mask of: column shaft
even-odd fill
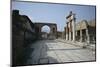
[[[73,38],[73,41],[75,41],[75,23],[73,19],[72,22],[72,28],[73,36],[72,34]]]
[[[82,37],[82,30],[80,30],[80,41],[81,43],[83,38]]]
[[[88,29],[86,29],[86,31],[87,43],[90,43],[90,39]]]
[[[71,33],[71,32],[69,32],[69,39],[71,42],[71,36],[72,38]]]
[[[68,35],[69,37],[68,33],[69,33],[68,27],[68,23],[67,22],[66,29],[66,40],[68,40]]]

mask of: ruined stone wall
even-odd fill
[[[90,21],[83,20],[82,21],[76,24],[76,38],[77,38],[79,39],[75,39],[78,41],[91,43],[95,43],[96,39],[96,28],[95,21],[94,20],[89,22]]]
[[[32,31],[33,29],[30,24],[29,19],[25,18],[26,16],[19,15],[19,11],[18,10],[14,10],[12,14],[12,54],[13,56],[12,61],[13,65],[17,65],[24,64],[25,60],[27,59],[24,54],[25,54],[26,51],[25,50],[31,45],[28,43],[34,42],[36,38],[36,34],[35,36],[36,33]]]

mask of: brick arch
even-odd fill
[[[88,22],[86,20],[82,20],[80,24],[80,29],[87,28],[88,26]]]
[[[34,23],[35,30],[36,30],[40,39],[41,39],[41,34],[42,32],[41,31],[42,27],[46,25],[47,26],[50,28],[50,33],[51,39],[55,39],[57,35],[57,25],[54,23]],[[38,31],[37,32],[37,30],[38,30]]]
[[[42,29],[45,27],[48,27],[50,29],[49,34],[51,30],[50,26],[46,25],[44,25],[41,27],[41,31],[42,33]]]

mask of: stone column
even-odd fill
[[[90,39],[88,29],[86,29],[86,31],[87,43],[90,43]]]
[[[77,31],[75,31],[75,36],[77,36]]]
[[[71,32],[69,32],[69,39],[71,42]]]
[[[80,30],[80,41],[81,43],[83,38],[82,37],[82,30]]]
[[[66,36],[66,40],[68,40],[68,31],[66,26],[66,34],[65,32]]]
[[[68,35],[67,28],[67,24],[66,26],[66,30],[64,30],[65,32],[65,40],[68,40]],[[65,29],[65,28],[64,27],[64,29]]]
[[[71,34],[72,29],[72,25],[70,21],[69,23],[69,39],[71,42],[72,32]]]
[[[72,16],[71,20],[72,18],[72,27],[73,37],[73,41],[75,41],[75,14],[72,14],[71,18]]]
[[[66,40],[68,40],[68,34],[66,34]]]

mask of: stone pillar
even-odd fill
[[[73,41],[75,41],[75,22],[74,17],[73,17],[72,22],[72,27],[73,37]],[[75,15],[71,15],[73,16],[74,16]]]
[[[68,40],[68,34],[66,34],[66,40]]]
[[[86,29],[86,31],[87,43],[90,43],[90,39],[88,29]]]
[[[75,36],[77,36],[77,31],[75,31]]]
[[[71,42],[71,32],[69,32],[69,39]]]
[[[72,28],[72,24],[73,23],[69,22],[69,38],[70,42],[72,39],[72,32],[71,34]]]
[[[68,40],[68,31],[69,33],[68,28],[68,22],[66,26],[66,32],[65,30],[66,34],[66,40]]]
[[[82,37],[82,30],[80,30],[80,41],[81,43],[83,38]]]

